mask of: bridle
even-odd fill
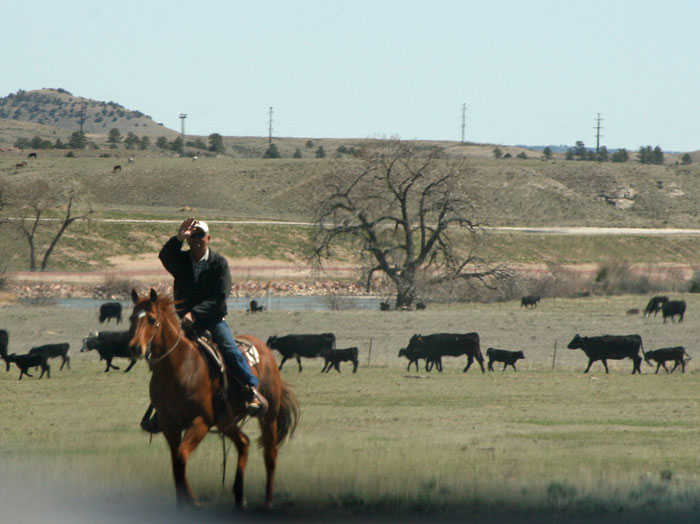
[[[145,357],[149,364],[154,365],[159,363],[162,361],[176,348],[180,341],[182,336],[182,324],[179,325],[178,336],[174,344],[163,354],[158,357],[152,357],[151,344],[156,334],[161,327],[159,316],[158,312],[156,316],[155,328],[146,345],[147,348]],[[141,311],[136,318],[142,318],[147,315],[147,311]]]

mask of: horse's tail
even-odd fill
[[[296,428],[300,415],[300,407],[295,395],[291,388],[282,380],[281,392],[280,409],[277,418],[277,444],[281,444],[285,439],[292,436]]]

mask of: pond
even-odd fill
[[[255,298],[258,304],[263,306],[266,311],[322,311],[360,309],[374,309],[379,310],[379,305],[382,299],[378,297],[344,296],[271,296],[269,297]],[[111,300],[103,299],[58,298],[42,300],[42,303],[49,303],[68,307],[83,308],[98,308],[102,304]],[[227,303],[229,311],[245,311],[248,307],[251,298],[240,297],[242,298],[228,298]],[[125,309],[131,308],[132,304],[131,300],[115,300],[120,302]],[[19,303],[34,304],[38,301],[31,299],[20,299]]]

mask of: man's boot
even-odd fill
[[[248,385],[246,388],[246,394],[247,396],[245,405],[248,415],[255,417],[262,417],[266,412],[269,406],[268,402],[262,394],[252,385]]]

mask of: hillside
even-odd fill
[[[65,131],[69,134],[80,130],[81,120],[85,134],[106,134],[113,128],[118,128],[123,135],[131,131],[138,136],[176,136],[177,132],[166,128],[141,112],[127,109],[115,102],[98,101],[76,96],[63,89],[39,89],[41,90],[25,91],[21,90],[0,99],[0,119],[52,127],[40,129],[36,134],[44,138],[51,130],[51,135],[55,135],[56,129]]]

